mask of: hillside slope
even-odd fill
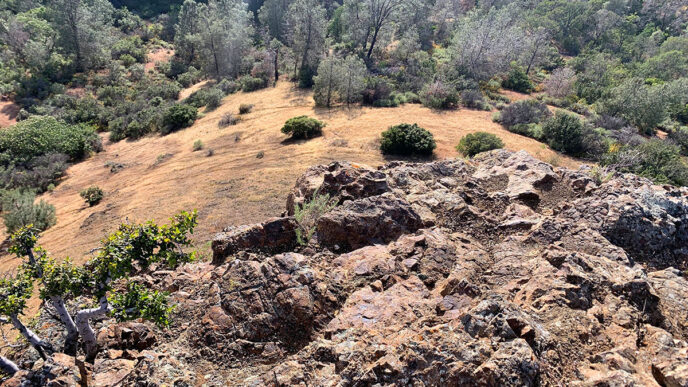
[[[281,81],[276,87],[246,94],[240,93],[228,96],[217,110],[208,113],[191,127],[167,136],[152,136],[139,140],[105,144],[105,151],[71,167],[66,177],[53,192],[41,197],[57,207],[57,224],[43,234],[42,243],[56,257],[72,256],[79,263],[105,234],[127,219],[133,222],[152,218],[162,221],[182,209],[199,209],[199,225],[195,239],[203,243],[222,227],[255,222],[282,213],[284,205],[284,198],[298,176],[310,166],[336,160],[349,160],[378,167],[386,161],[378,150],[378,139],[381,132],[392,125],[404,122],[417,123],[433,133],[437,141],[436,157],[440,159],[458,157],[454,147],[465,134],[479,130],[495,133],[503,139],[508,149],[523,150],[546,161],[557,158],[563,166],[577,167],[578,161],[558,155],[537,141],[511,133],[491,121],[491,112],[468,110],[437,112],[418,105],[409,104],[395,108],[342,108],[330,110],[315,108],[310,92],[295,89],[291,83]],[[328,123],[323,136],[304,142],[289,142],[279,129],[288,118],[306,114]],[[243,117],[238,125],[220,129],[217,124],[223,113],[236,112],[241,103],[255,104],[253,111]],[[90,209],[78,195],[81,189],[97,184],[106,192],[105,200]],[[6,256],[0,259],[0,270],[16,266],[17,259]],[[206,150],[193,152],[192,145],[198,138],[205,144]],[[206,154],[207,147],[215,152],[210,158]],[[258,152],[264,152],[264,158],[257,158]]]

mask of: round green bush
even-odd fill
[[[416,155],[427,156],[431,155],[436,146],[432,133],[420,127],[416,124],[413,125],[404,123],[391,127],[382,133],[381,150],[384,154],[401,155]]]
[[[546,121],[542,127],[542,139],[548,143],[552,149],[573,155],[580,154],[584,149],[583,139],[584,135],[584,127],[582,122],[579,118],[572,114],[559,111],[554,117]]]
[[[85,200],[85,202],[89,204],[89,206],[93,206],[97,204],[102,200],[104,196],[104,192],[100,187],[96,186],[92,186],[85,189],[80,192],[80,196]]]
[[[66,154],[72,160],[82,159],[92,151],[100,151],[102,147],[100,139],[92,127],[84,124],[76,125],[70,125],[48,116],[33,117],[18,123],[0,132],[0,164],[19,164],[26,163],[39,156],[54,153]]]
[[[322,130],[325,126],[325,123],[305,115],[303,116],[294,117],[286,121],[285,125],[282,127],[281,132],[285,134],[291,134],[292,138],[310,138],[322,134]]]
[[[165,114],[163,120],[164,126],[162,130],[163,135],[180,129],[192,125],[197,116],[197,108],[189,105],[181,104],[177,104],[170,107]]]
[[[496,149],[500,149],[504,147],[504,144],[500,138],[493,134],[485,132],[476,132],[465,136],[462,138],[456,148],[457,151],[467,157],[472,157],[479,153],[480,153]]]
[[[250,92],[258,90],[267,87],[266,81],[260,78],[256,78],[246,75],[240,79],[241,87],[243,92]]]
[[[507,78],[502,82],[502,86],[508,89],[524,93],[528,93],[534,89],[534,85],[530,80],[528,76],[521,66],[513,66]]]

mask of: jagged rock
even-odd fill
[[[287,214],[293,216],[296,204],[300,205],[305,201],[310,200],[316,191],[320,194],[327,194],[342,204],[347,201],[383,194],[389,190],[385,173],[373,170],[369,166],[344,162],[335,162],[327,166],[317,166],[309,168],[297,181],[294,188],[287,198]]]
[[[259,225],[233,228],[214,240],[214,263],[187,264],[174,271],[151,273],[146,281],[169,292],[176,307],[169,331],[155,331],[156,342],[146,350],[109,348],[100,357],[95,377],[121,380],[132,385],[353,386],[414,386],[447,385],[511,386],[534,385],[620,386],[643,385],[688,386],[688,297],[687,264],[688,190],[655,186],[645,179],[619,175],[600,185],[587,174],[589,167],[574,171],[551,167],[522,152],[496,150],[468,160],[448,160],[424,163],[393,162],[376,170],[344,162],[310,168],[290,195],[287,212],[317,191],[337,197],[339,205],[318,219],[316,234],[308,246],[296,246],[293,218],[281,218]],[[137,362],[131,372],[127,360]]]
[[[388,242],[395,239],[401,235],[414,232],[423,226],[420,216],[412,208],[409,203],[390,193],[386,194],[350,201],[324,215],[318,220],[316,233],[318,242],[325,246],[338,250],[342,249],[348,251],[371,244]]]
[[[213,258],[213,264],[220,264],[224,262],[226,258],[240,251],[245,250],[274,253],[286,251],[294,247],[296,243],[296,222],[291,218],[276,218],[263,223],[247,226],[231,227],[226,229],[215,237],[212,242]]]

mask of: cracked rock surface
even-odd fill
[[[645,179],[623,174],[599,183],[586,172],[555,168],[524,153],[501,150],[480,154],[471,161],[449,160],[419,164],[396,161],[377,169],[345,162],[313,167],[300,178],[287,200],[286,216],[293,215],[295,205],[309,200],[315,192],[331,194],[340,204],[317,221],[314,239],[307,247],[296,244],[293,217],[272,219],[266,223],[226,230],[213,241],[213,263],[187,265],[173,272],[154,273],[148,279],[153,286],[170,292],[177,306],[170,330],[138,333],[150,341],[145,349],[112,343],[105,352],[111,357],[96,364],[122,385],[368,386],[435,385],[529,386],[534,385],[627,386],[637,385],[688,386],[688,189],[654,185]],[[102,336],[117,341],[121,330],[110,327]]]

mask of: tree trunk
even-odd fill
[[[15,363],[8,359],[2,356],[0,356],[0,370],[5,373],[10,375],[11,376],[20,370],[19,369],[18,367]]]
[[[50,345],[42,340],[31,330],[27,327],[18,319],[17,315],[11,315],[10,318],[13,325],[29,342],[37,351],[43,360],[47,360],[47,356],[45,353],[45,349],[50,349]]]
[[[274,66],[274,74],[275,82],[274,86],[276,87],[279,77],[278,59],[279,53],[279,48],[275,49]]]
[[[100,306],[97,308],[85,309],[78,312],[75,319],[75,323],[79,333],[84,343],[84,348],[86,355],[86,361],[93,363],[97,354],[98,349],[96,333],[90,325],[90,319],[104,315],[109,311],[109,307],[106,296],[102,296],[99,302]]]
[[[77,327],[67,309],[62,298],[54,295],[51,299],[51,303],[56,310],[59,316],[61,321],[65,326],[67,333],[64,346],[64,353],[71,355],[76,355],[79,335]]]
[[[370,59],[375,45],[376,43],[377,37],[379,32],[379,28],[376,28],[373,35],[369,49],[367,54],[367,58]]]

